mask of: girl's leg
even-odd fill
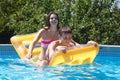
[[[49,61],[47,60],[42,60],[40,64],[40,66],[43,66],[41,67],[49,65]]]

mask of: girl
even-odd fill
[[[45,58],[45,56],[46,50],[49,44],[53,41],[58,39],[58,35],[59,25],[59,18],[58,14],[54,12],[50,12],[46,18],[46,23],[44,28],[40,29],[36,36],[33,40],[29,47],[29,50],[27,55],[26,56],[29,60],[32,56],[31,55],[34,48],[36,44],[39,40],[40,38],[41,40],[41,48],[42,48],[41,52],[39,56],[39,60],[44,60]]]

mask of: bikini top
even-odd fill
[[[48,40],[42,39],[41,43],[41,47],[46,48],[47,48],[50,43],[54,40],[53,38],[54,38],[58,37],[54,35],[53,37],[52,36],[52,40]],[[57,34],[58,34],[58,33],[57,32]]]

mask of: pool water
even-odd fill
[[[120,47],[101,47],[99,53],[95,59],[95,60],[92,64],[88,64],[72,66],[64,65],[53,67],[48,67],[46,66],[43,71],[39,70],[42,68],[38,67],[37,67],[31,64],[27,64],[22,60],[20,59],[12,46],[4,46],[0,47],[0,80],[120,80]]]

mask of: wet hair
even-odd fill
[[[61,37],[65,39],[67,34],[71,34],[72,36],[72,32],[70,28],[71,27],[65,26],[67,27],[62,27],[59,31],[60,38]],[[75,46],[76,44],[72,39],[71,41]]]
[[[68,34],[72,34],[72,32],[70,28],[71,27],[66,26],[68,27],[62,27],[59,32],[60,36],[62,36]]]
[[[46,19],[46,23],[44,29],[46,29],[46,30],[50,29],[50,21],[49,21],[51,14],[55,14],[57,16],[58,22],[57,26],[57,30],[59,30],[59,18],[58,14],[52,11],[47,15]]]

